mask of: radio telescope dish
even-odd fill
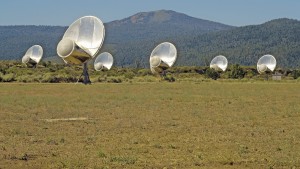
[[[225,71],[227,69],[228,63],[227,58],[225,56],[219,55],[220,56],[215,56],[217,57],[213,58],[210,64],[210,68],[217,70],[220,70]]]
[[[113,58],[111,54],[107,52],[103,52],[105,53],[101,53],[96,59],[94,63],[94,67],[96,71],[99,71],[103,69],[104,68],[108,69],[109,70],[110,70],[113,64]]]
[[[95,16],[85,16],[80,18],[70,25],[66,31],[62,39],[58,44],[57,49],[57,53],[66,63],[75,64],[83,64],[83,71],[84,79],[83,83],[85,84],[90,83],[88,72],[87,62],[93,58],[97,55],[103,43],[105,35],[105,30],[103,22]]]
[[[258,61],[257,65],[257,69],[260,74],[267,71],[269,69],[272,73],[275,70],[276,66],[276,60],[274,56],[270,55],[265,55],[261,57]]]
[[[168,67],[172,67],[174,64],[177,58],[177,50],[175,46],[171,43],[167,42],[164,42],[160,44],[152,51],[149,62],[150,62],[150,68],[153,74],[154,73],[158,72],[157,71],[156,67],[157,68],[165,66]]]
[[[22,62],[25,64],[30,64],[35,65],[39,63],[43,55],[43,50],[41,46],[39,45],[35,45],[31,47],[30,47],[25,54],[22,59]]]
[[[95,57],[102,45],[104,40],[105,34],[105,30],[104,25],[102,21],[96,17],[92,16],[85,16],[80,18],[70,25],[66,31],[62,39],[59,43],[57,47],[57,52],[60,57],[68,63],[75,64],[81,64]]]

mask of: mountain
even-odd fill
[[[44,57],[52,56],[56,55],[56,46],[63,35],[63,33],[68,27],[50,26],[0,26],[0,60],[20,60],[27,50],[27,49],[36,44],[38,44],[42,46],[44,50]]]
[[[158,10],[160,11],[149,12],[145,12],[139,13],[127,18],[120,20],[111,22],[106,24],[107,39],[106,43],[116,43],[149,39],[154,39],[170,37],[190,35],[193,34],[202,34],[215,31],[228,30],[234,27],[223,24],[201,19],[196,18],[180,13],[168,10]]]
[[[116,46],[110,45],[105,45],[103,50],[111,51],[114,54],[117,66],[133,66],[137,63],[139,63],[143,66],[148,66],[149,55],[154,47],[159,43],[163,41],[169,41],[175,44],[178,50],[178,59],[175,65],[188,66],[207,65],[214,56],[221,55],[225,55],[228,59],[230,64],[252,65],[256,65],[257,60],[262,56],[266,54],[271,54],[275,56],[279,67],[287,67],[289,68],[300,67],[300,22],[297,20],[283,18],[270,21],[260,25],[255,25],[233,28],[232,29],[202,34],[192,34],[181,36],[176,36],[157,39],[153,39],[149,38],[145,40],[137,41],[133,41],[125,43],[120,43]]]
[[[121,43],[129,43],[135,41],[154,39],[159,39],[167,37],[182,36],[188,34],[201,34],[214,31],[225,30],[232,28],[231,26],[195,18],[177,12],[164,10],[139,13],[128,18],[122,20],[105,23],[106,33],[105,44],[112,44],[115,46]],[[0,26],[0,59],[4,60],[15,59],[20,59],[25,53],[28,48],[35,44],[40,44],[44,49],[44,57],[56,56],[56,46],[62,37],[67,27],[51,26]]]
[[[255,65],[258,59],[265,54],[271,54],[275,56],[279,67],[300,67],[300,21],[284,18],[270,21],[260,25],[246,26],[220,32],[212,33],[190,37],[179,44],[185,43],[181,47],[181,51],[189,51],[184,53],[185,57],[183,62],[183,57],[179,63],[184,64],[184,62],[194,63],[197,59],[199,65],[204,65],[203,60],[207,59],[210,60],[215,56],[221,54],[226,56],[230,63],[237,63],[245,65]]]
[[[160,43],[166,41],[174,43],[178,50],[178,59],[175,65],[207,65],[214,56],[222,54],[226,56],[230,63],[237,63],[243,65],[255,65],[259,57],[265,54],[271,54],[275,56],[279,67],[300,67],[300,21],[285,18],[273,20],[260,25],[255,25],[240,27],[234,27],[210,21],[195,18],[179,13],[172,11],[161,10],[161,11],[139,13],[130,17],[121,20],[110,22],[105,24],[106,34],[104,45],[101,51],[106,51],[113,54],[116,66],[137,66],[148,67],[149,63],[149,56],[154,47]],[[41,44],[44,48],[44,56],[46,60],[62,60],[56,54],[56,46],[67,27],[47,26],[0,26],[0,59],[11,60],[15,59],[20,60],[28,48],[35,44]]]

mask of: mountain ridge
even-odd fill
[[[48,26],[24,25],[26,26],[18,25],[12,26],[0,26],[0,48],[2,49],[0,52],[0,59],[18,59],[22,57],[28,48],[35,44],[39,44],[43,46],[44,50],[44,56],[47,57],[56,55],[56,46],[62,37],[64,33],[67,28],[66,26]],[[163,18],[160,23],[150,25],[148,24],[143,25],[139,24],[125,24],[125,25],[120,22],[116,21],[105,23],[106,31],[105,44],[117,44],[142,40],[145,39],[159,39],[169,37],[177,36],[186,34],[190,34],[191,31],[195,32],[195,30],[199,28],[199,25],[193,25],[184,32],[181,30],[185,30],[183,26],[186,26],[182,23],[188,21],[186,20],[184,21],[179,19],[175,22],[167,23],[163,22]],[[150,20],[154,14],[155,16],[163,15],[172,15],[171,19],[177,18],[180,16],[186,19],[196,19],[183,14],[174,12],[174,11],[160,10],[158,11],[146,12],[142,14]],[[139,13],[126,18],[138,17],[142,13]],[[231,28],[230,26],[224,26],[224,29]],[[216,23],[219,28],[221,24]],[[117,23],[118,27],[113,25]],[[157,16],[156,19],[152,19],[153,20],[157,21]],[[126,21],[125,17],[122,21]],[[170,27],[173,29],[170,31]],[[198,33],[204,33],[208,31],[203,32]],[[203,29],[199,29],[200,31]]]
[[[148,58],[153,48],[160,43],[164,41],[169,41],[175,44],[178,49],[178,58],[177,65],[205,65],[207,61],[216,55],[221,54],[226,55],[231,63],[237,63],[245,65],[254,65],[258,57],[268,53],[275,55],[278,60],[279,65],[293,67],[300,66],[300,50],[298,49],[300,45],[300,21],[293,19],[283,18],[275,19],[259,25],[252,25],[239,27],[235,27],[211,21],[196,18],[180,13],[168,10],[160,10],[149,12],[141,12],[123,19],[105,23],[106,29],[106,36],[103,47],[101,51],[111,52],[115,58],[115,66],[135,66],[135,63],[140,62],[145,66],[148,66]],[[36,44],[40,44],[44,49],[44,58],[53,57],[48,59],[56,58],[61,60],[56,53],[56,47],[67,27],[63,26],[34,26],[28,25],[24,26],[19,25],[15,26],[0,26],[0,60],[20,60],[28,48]]]
[[[201,34],[216,31],[227,30],[233,28],[233,26],[231,26],[219,23],[201,19],[192,17],[184,14],[169,10],[158,10],[160,11],[141,12],[123,19],[110,22],[105,24],[108,37],[107,43],[115,43],[125,41],[129,41],[145,39],[149,39],[153,37],[165,38],[168,37],[184,35],[192,33]],[[133,30],[134,34],[131,33]]]

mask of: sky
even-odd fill
[[[235,26],[240,26],[261,24],[274,19],[283,18],[287,18],[300,20],[300,14],[299,10],[300,6],[300,0],[184,0],[102,0],[0,0],[0,25],[53,25],[66,26],[70,24],[78,18],[87,15],[91,15],[96,16],[106,23],[115,20],[119,20],[130,16],[140,12],[145,12],[159,10],[163,9],[170,10],[186,14],[193,17],[209,20]]]

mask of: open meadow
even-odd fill
[[[284,82],[225,82],[219,81],[197,82],[182,82],[173,83],[163,82],[141,83],[123,83],[119,84],[99,83],[85,86],[81,84],[40,84],[6,83],[0,84],[0,168],[131,168],[248,168],[300,168],[300,84]]]

